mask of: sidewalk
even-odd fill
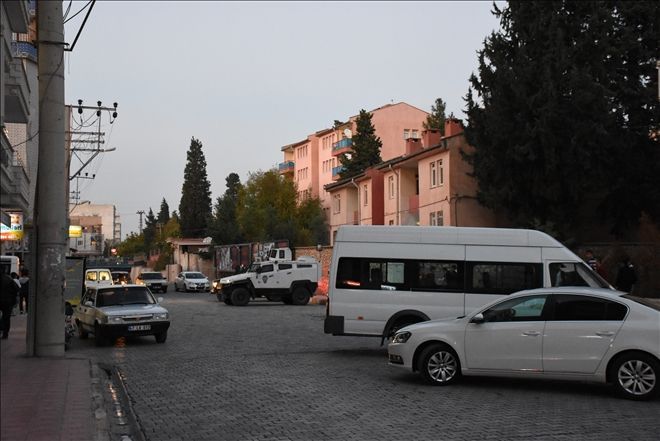
[[[0,441],[89,441],[95,439],[96,433],[94,419],[92,397],[91,365],[89,359],[63,358],[48,358],[26,357],[26,315],[17,315],[12,317],[12,324],[9,338],[0,342]]]

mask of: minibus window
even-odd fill
[[[598,288],[611,288],[609,284],[592,271],[586,264],[573,262],[557,262],[549,265],[552,286],[586,286]]]
[[[476,262],[474,263],[469,263],[469,275],[470,291],[478,293],[486,293],[509,294],[520,290],[538,288],[542,287],[542,265],[531,263],[493,262]]]

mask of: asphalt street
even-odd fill
[[[113,346],[95,347],[93,337],[83,341],[75,337],[69,356],[79,354],[101,364],[117,367],[129,394],[133,410],[146,439],[154,441],[183,440],[471,440],[656,440],[660,431],[660,401],[634,402],[616,398],[606,386],[589,384],[480,378],[468,378],[450,388],[426,386],[417,375],[388,366],[385,347],[380,347],[380,339],[328,336],[323,333],[324,305],[295,306],[256,300],[244,307],[228,306],[207,293],[175,293],[171,286],[162,303],[170,311],[172,323],[166,344],[157,344],[152,336],[117,340]]]

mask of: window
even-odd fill
[[[403,136],[404,140],[410,138],[410,129],[404,129]]]
[[[431,188],[433,188],[437,186],[437,179],[436,162],[434,161],[430,163],[430,184]]]
[[[91,271],[86,274],[86,280],[91,281],[96,281],[97,279],[97,274],[95,271]]]
[[[479,293],[510,294],[517,291],[542,287],[543,279],[541,264],[527,263],[481,262],[470,262],[468,265],[468,271],[469,291]]]
[[[586,264],[570,262],[559,262],[557,263],[551,263],[549,266],[552,286],[584,286],[605,288],[609,288],[608,284],[594,273]]]
[[[292,264],[289,264],[282,263],[278,264],[278,269],[281,270],[291,269],[292,268]]]
[[[444,224],[443,211],[442,210],[435,212],[431,212],[429,215],[429,225],[432,226],[443,226]]]
[[[364,185],[363,188],[363,205],[368,205],[368,185]]]
[[[336,286],[340,288],[364,290],[363,289],[397,291],[462,291],[464,286],[463,269],[465,264],[461,261],[440,261],[405,259],[358,258],[341,257],[338,264]]]
[[[443,185],[444,183],[443,161],[443,160],[441,159],[437,161],[438,179],[438,185]]]
[[[389,225],[394,225],[394,220],[389,220]]]
[[[417,139],[419,139],[418,131],[417,129],[413,129],[412,132],[412,138]]]
[[[443,211],[441,210],[437,212],[437,225],[439,226],[443,226],[444,224],[444,218]]]
[[[261,269],[260,273],[265,273],[272,272],[274,269],[274,265],[272,264],[261,265]]]
[[[341,195],[336,193],[333,197],[333,214],[337,214],[341,213]]]
[[[535,296],[518,298],[509,300],[502,302],[483,312],[483,315],[486,322],[539,321],[544,320],[543,315],[544,307],[548,296]]]
[[[394,180],[394,176],[389,176],[388,179],[388,189],[389,199],[393,199],[395,195],[395,189]]]
[[[616,321],[622,321],[625,317],[627,313],[627,307],[621,304],[603,299],[589,296],[567,295],[554,295],[555,302],[554,315],[552,319],[555,321],[601,321],[605,320]]]
[[[431,212],[429,216],[429,225],[431,226],[435,226],[436,224],[436,212]]]

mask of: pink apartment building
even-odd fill
[[[465,140],[461,123],[455,119],[445,121],[445,136],[441,137],[438,130],[420,132],[421,136],[406,139],[404,153],[394,158],[384,161],[352,179],[345,179],[325,186],[333,203],[329,222],[332,243],[339,226],[345,224],[471,226],[497,226],[497,220],[492,212],[478,204],[476,198],[477,182],[467,174],[471,169],[461,156],[460,150],[468,152],[473,149]]]
[[[333,201],[325,187],[338,180],[341,169],[338,155],[351,150],[351,138],[356,128],[356,115],[349,118],[344,124],[308,135],[306,139],[282,147],[285,161],[279,164],[280,173],[294,180],[297,184],[299,201],[309,197],[316,197],[320,199],[328,220],[331,221]],[[405,153],[406,139],[419,137],[423,129],[423,124],[429,113],[402,102],[380,107],[371,111],[372,119],[376,135],[382,140],[381,158],[385,161],[399,156]]]

